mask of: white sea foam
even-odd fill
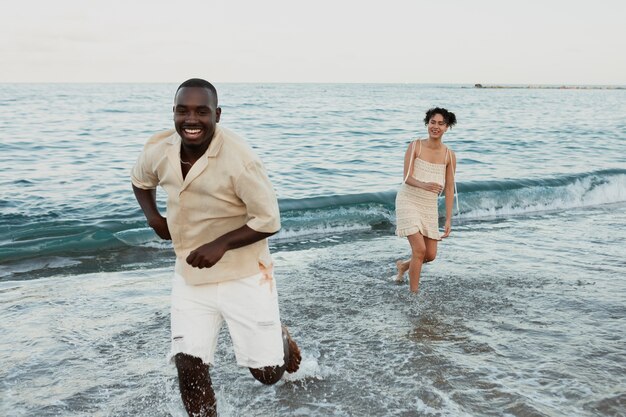
[[[330,370],[321,368],[319,361],[319,352],[314,352],[302,351],[302,360],[298,371],[292,374],[286,373],[283,375],[283,379],[290,382],[311,379],[315,379],[322,380],[329,375]]]
[[[496,194],[488,192],[477,193],[477,196],[467,195],[465,208],[459,217],[467,219],[476,219],[486,217],[505,217],[543,212],[558,211],[618,203],[626,201],[626,175],[617,175],[604,182],[597,184],[597,178],[588,177],[564,186],[547,188],[539,187],[517,190]]]
[[[280,241],[284,241],[297,240],[304,237],[308,240],[313,239],[317,237],[356,231],[370,230],[371,226],[368,224],[362,224],[357,223],[353,224],[339,224],[337,225],[321,224],[308,228],[302,228],[282,229],[279,233],[271,238]]]
[[[82,264],[79,260],[69,258],[54,256],[43,258],[33,260],[28,260],[20,261],[10,266],[0,265],[0,278],[8,276],[17,273],[24,273],[41,269],[57,269]]]
[[[165,249],[171,247],[171,242],[160,239],[151,228],[138,228],[134,229],[129,229],[114,233],[114,237],[129,246],[139,246],[158,249]]]

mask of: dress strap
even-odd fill
[[[419,142],[419,148],[418,152],[417,157],[419,157],[421,153],[422,143],[423,142],[419,139],[415,140]]]
[[[406,182],[411,172],[414,154],[415,148],[415,141],[413,141],[411,145],[411,153],[409,165],[407,171],[407,173],[404,179],[403,183],[407,183]]]

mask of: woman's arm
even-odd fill
[[[451,232],[451,219],[453,210],[454,200],[454,186],[456,167],[456,156],[454,152],[450,149],[450,160],[446,166],[446,172],[445,189],[444,193],[445,197],[445,201],[446,217],[444,231],[442,238],[445,238],[449,236]]]
[[[408,183],[408,180],[412,178],[413,172],[413,167],[411,163],[415,156],[413,155],[415,147],[415,142],[411,142],[408,146],[404,158],[404,165],[403,178],[406,178],[405,183]]]

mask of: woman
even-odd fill
[[[411,247],[411,259],[404,262],[400,260],[396,263],[398,270],[397,282],[402,282],[404,274],[408,269],[409,275],[410,292],[418,291],[421,270],[423,263],[432,261],[436,257],[438,241],[449,236],[451,231],[451,220],[455,190],[454,177],[456,166],[455,153],[442,143],[443,134],[456,123],[456,116],[444,108],[435,107],[427,111],[424,120],[428,130],[428,139],[416,139],[409,146],[404,157],[404,181],[396,197],[397,236],[407,237]],[[444,191],[446,212],[444,232],[441,236],[438,229],[438,196]]]

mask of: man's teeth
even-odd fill
[[[200,132],[202,130],[200,129],[184,129],[185,132],[189,134],[196,134]]]

